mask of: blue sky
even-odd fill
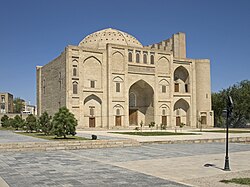
[[[245,79],[250,79],[250,0],[211,0],[207,1],[195,0],[128,0],[124,1],[114,0],[92,0],[90,1],[80,0],[0,0],[0,91],[8,92],[12,93],[15,97],[20,97],[36,105],[36,80],[35,67],[38,65],[44,65],[59,55],[67,45],[77,45],[87,35],[98,30],[110,27],[124,31],[134,36],[144,45],[152,44],[168,38],[173,34],[177,32],[185,32],[187,43],[187,56],[190,58],[209,58],[211,61],[212,92],[216,92],[233,84]]]

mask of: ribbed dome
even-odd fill
[[[106,44],[109,43],[122,45],[134,47],[143,47],[141,43],[134,37],[129,34],[115,29],[109,28],[107,29],[101,30],[93,33],[84,38],[79,44],[79,46],[85,47],[88,48],[100,49],[104,49],[106,48]]]

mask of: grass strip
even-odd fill
[[[27,136],[36,137],[34,138],[39,138],[47,140],[54,140],[61,141],[68,140],[66,141],[71,140],[91,140],[83,137],[69,135],[68,134],[66,138],[60,137],[58,137],[54,135],[46,135],[43,133],[31,132],[33,133],[21,132],[15,132],[15,133]]]
[[[111,133],[120,134],[131,135],[146,136],[168,136],[183,135],[200,135],[196,133],[183,133],[167,132],[141,132],[137,131],[139,132],[108,132]]]

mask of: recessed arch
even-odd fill
[[[132,84],[129,89],[129,124],[132,125],[136,125],[140,123],[141,121],[145,124],[149,124],[150,122],[154,121],[154,89],[147,82],[143,80],[139,80]]]
[[[164,55],[162,58],[161,56],[158,60],[157,64],[158,68],[158,72],[161,74],[169,74],[169,72],[170,64],[168,58],[167,59]]]
[[[119,54],[124,57],[124,54],[119,51],[116,51],[112,53],[112,55]]]
[[[87,96],[84,101],[84,105],[85,104],[89,101],[93,99],[94,100],[98,102],[100,104],[102,104],[102,100],[97,96],[93,94],[92,94],[88,96]]]
[[[190,87],[189,74],[188,70],[184,67],[182,66],[180,66],[176,68],[174,72],[175,89],[175,92],[179,92],[184,93],[190,92]]]
[[[119,76],[117,76],[113,78],[113,81],[116,82],[123,82],[123,79]]]
[[[93,56],[90,56],[86,58],[83,62],[84,63],[88,60],[92,58],[93,58],[99,62],[101,65],[102,63],[101,62],[97,57]]]
[[[174,107],[174,111],[176,118],[176,126],[178,126],[182,123],[183,123],[188,126],[190,125],[190,107],[189,103],[185,100],[181,98],[180,100],[179,98],[179,100],[175,102]]]
[[[167,60],[165,61],[170,62],[168,58],[164,56],[160,56],[162,57],[159,57],[158,62],[161,60]]]

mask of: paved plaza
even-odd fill
[[[71,186],[130,186],[186,186],[225,186],[225,184],[217,182],[225,178],[239,176],[250,176],[249,170],[250,166],[249,158],[250,152],[250,144],[242,144],[234,143],[230,144],[230,162],[232,171],[226,172],[222,170],[224,163],[224,144],[220,143],[211,143],[209,144],[156,144],[144,145],[140,147],[97,149],[86,149],[82,150],[37,152],[4,152],[0,153],[0,175],[5,182],[11,187],[22,187]],[[205,163],[214,164],[214,167],[204,167]],[[229,184],[228,186],[235,186]]]

